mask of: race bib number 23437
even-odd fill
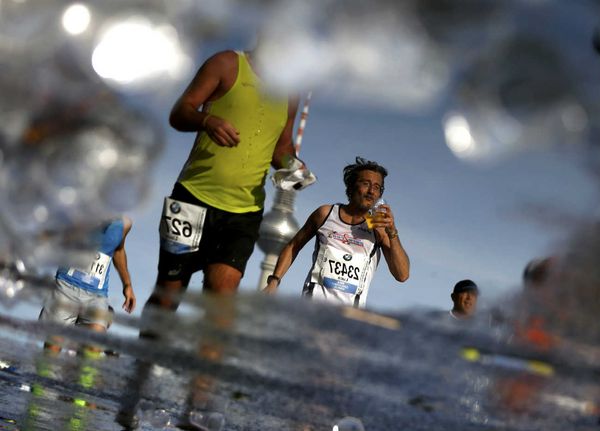
[[[161,241],[161,247],[167,251],[176,254],[187,253],[197,251],[199,247],[204,221],[206,214],[206,208],[199,206],[179,201],[166,197],[164,202],[162,215],[159,229]]]
[[[333,289],[354,295],[359,291],[360,282],[366,261],[364,255],[352,254],[348,253],[332,248],[327,248],[323,257],[320,284],[329,289]]]

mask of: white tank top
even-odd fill
[[[370,283],[380,258],[380,248],[376,241],[374,231],[368,229],[365,221],[354,225],[343,222],[340,217],[340,204],[334,204],[331,209],[326,219],[318,230],[313,255],[313,263],[303,288],[303,295],[341,305],[364,308]]]

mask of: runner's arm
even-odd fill
[[[309,217],[304,225],[282,250],[278,258],[273,274],[278,279],[272,279],[263,290],[265,293],[274,293],[278,288],[280,281],[288,270],[300,251],[315,235],[324,222],[331,210],[331,205],[323,205],[315,210]]]
[[[233,82],[232,77],[237,76],[238,60],[238,54],[232,51],[225,51],[216,54],[210,58],[202,65],[189,85],[173,106],[169,119],[170,125],[178,131],[187,132],[205,131],[217,145],[230,147],[235,146],[239,143],[239,131],[225,119],[198,110],[208,102],[215,100],[225,94]]]
[[[294,123],[298,107],[299,101],[298,97],[291,97],[288,101],[288,117],[284,128],[279,138],[275,147],[271,163],[274,168],[278,169],[287,167],[287,160],[292,157],[296,157],[293,139],[293,131]]]
[[[397,281],[404,282],[409,278],[410,266],[410,260],[400,241],[393,214],[390,207],[387,204],[382,206],[386,209],[386,216],[382,221],[374,223],[375,232],[378,240],[381,245],[382,251],[390,272]]]
[[[127,263],[127,257],[125,249],[125,240],[127,235],[131,229],[132,225],[132,221],[127,217],[123,216],[124,228],[122,241],[115,250],[113,257],[113,263],[120,277],[123,287],[123,293],[125,300],[122,306],[124,310],[130,313],[134,310],[136,304],[136,300],[132,285]]]

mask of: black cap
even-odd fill
[[[453,291],[454,294],[470,291],[472,291],[476,294],[478,295],[479,294],[479,290],[477,285],[471,280],[467,279],[459,281],[455,285]]]

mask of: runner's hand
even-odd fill
[[[272,280],[271,282],[267,284],[267,286],[263,289],[262,290],[263,293],[268,294],[273,294],[277,293],[278,287],[278,283],[276,280]]]
[[[386,232],[391,232],[395,231],[395,223],[393,214],[389,205],[384,204],[379,207],[385,210],[385,215],[382,217],[378,216],[373,219],[373,228],[380,230],[380,233],[386,233],[380,229],[385,229]]]
[[[123,293],[125,300],[122,306],[122,307],[127,313],[131,313],[134,309],[136,304],[136,299],[131,285],[124,286]]]
[[[225,147],[235,147],[240,143],[239,132],[235,127],[225,120],[219,117],[211,115],[206,120],[204,126],[204,130],[217,145]]]

